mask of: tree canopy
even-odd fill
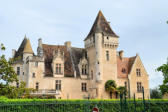
[[[156,69],[157,71],[162,72],[163,78],[163,84],[159,86],[160,91],[161,89],[162,94],[168,93],[168,61],[167,59],[167,63],[162,65]]]
[[[24,82],[20,82],[20,86],[19,87],[13,86],[12,87],[12,83],[16,83],[18,82],[17,75],[14,70],[12,66],[12,64],[14,60],[15,59],[9,59],[9,61],[6,59],[4,54],[3,53],[3,52],[5,49],[4,45],[2,43],[0,46],[0,79],[4,81],[5,83],[0,82],[0,96],[5,96],[9,98],[15,98],[22,97],[29,94],[29,93],[34,90],[32,89],[26,88],[26,83]]]

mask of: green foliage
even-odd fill
[[[156,89],[152,89],[150,92],[150,95],[151,99],[161,99],[162,98],[162,94],[159,89],[155,88]]]
[[[12,64],[11,60],[7,61],[5,57],[5,55],[1,54],[0,57],[0,78],[6,82],[8,84],[9,83],[13,83],[11,82],[17,81],[17,76],[12,66]],[[1,47],[1,52],[5,50],[5,48],[2,43],[1,45],[0,49]]]
[[[118,94],[119,93],[123,94],[126,90],[126,88],[122,86],[121,86],[117,87]]]
[[[166,64],[164,64],[156,69],[157,71],[162,72],[162,73],[164,79],[163,80],[163,84],[159,86],[161,87],[159,89],[161,90],[162,94],[168,93],[168,59]]]
[[[0,52],[1,50],[0,55],[0,79],[4,81],[5,83],[0,82],[0,96],[4,96],[10,98],[18,98],[24,95],[26,95],[30,93],[31,90],[32,92],[32,89],[28,89],[26,88],[26,84],[23,82],[20,83],[20,87],[18,88],[14,86],[11,86],[12,83],[14,83],[18,82],[17,75],[14,70],[12,66],[14,59],[6,60],[5,55],[2,54],[2,53],[5,49],[4,45],[2,43],[0,46]]]
[[[98,107],[100,112],[120,112],[120,104],[119,100],[65,100],[47,99],[5,99],[1,100],[0,98],[0,112],[42,112],[91,112],[94,107],[96,106]],[[149,100],[151,101],[146,100],[146,106],[148,110],[147,112],[167,112],[168,108],[168,100]],[[136,104],[137,108],[136,107],[136,112],[143,112],[143,104],[142,100],[136,100]],[[134,105],[133,100],[128,100],[128,104],[129,112],[134,112]]]
[[[114,92],[115,91],[117,86],[114,80],[108,80],[105,84],[105,90],[108,92]]]

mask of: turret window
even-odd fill
[[[36,86],[36,90],[40,89],[39,88],[39,83],[37,81]]]
[[[106,60],[109,61],[109,51],[106,51]]]
[[[16,85],[17,88],[19,88],[19,82],[17,82]]]
[[[91,79],[93,79],[93,71],[91,69]]]
[[[20,75],[20,67],[17,67],[17,75]]]
[[[33,72],[32,77],[35,78],[35,73],[34,74]]]

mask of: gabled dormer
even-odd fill
[[[54,78],[55,77],[63,77],[64,75],[64,53],[62,50],[61,52],[59,48],[58,50],[54,50],[53,53],[52,68]]]
[[[80,60],[79,64],[78,65],[79,70],[80,74],[80,77],[83,78],[88,78],[89,69],[88,62],[88,61],[84,55]]]

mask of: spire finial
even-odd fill
[[[24,37],[26,39],[27,38],[26,35],[26,33]]]

